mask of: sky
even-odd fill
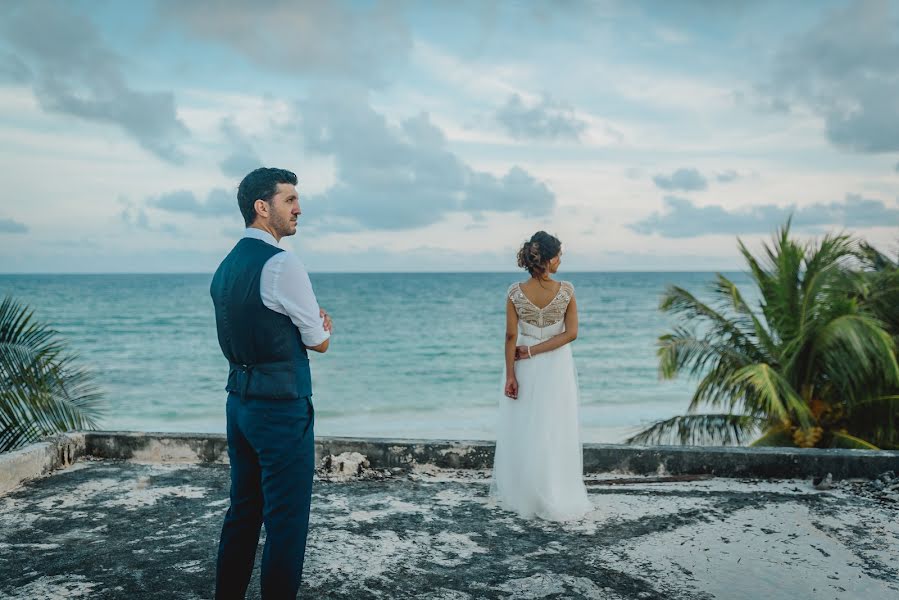
[[[548,230],[563,241],[563,269],[594,271],[742,270],[737,237],[756,251],[791,214],[795,236],[811,240],[832,232],[850,232],[893,254],[899,247],[899,0],[789,2],[679,1],[386,2],[113,0],[78,1],[8,0],[0,5],[0,273],[212,272],[243,232],[235,191],[242,176],[259,165],[290,169],[298,175],[302,210],[298,233],[281,244],[298,253],[310,271],[512,271],[518,246],[536,230]]]

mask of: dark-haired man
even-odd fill
[[[266,538],[261,567],[261,590],[263,599],[295,598],[300,584],[308,527],[314,460],[312,389],[307,349],[323,353],[328,349],[332,327],[330,317],[318,305],[307,272],[297,256],[278,247],[281,238],[295,234],[300,210],[296,175],[283,169],[261,168],[247,174],[238,187],[238,204],[247,226],[245,234],[219,266],[209,288],[214,303],[219,344],[230,365],[227,386],[227,432],[231,477],[230,505],[222,529],[216,569],[216,598],[244,598],[251,575],[261,526],[265,524]]]

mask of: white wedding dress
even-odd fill
[[[582,446],[580,440],[578,412],[579,395],[576,370],[570,343],[560,348],[515,362],[515,372],[519,387],[518,399],[501,396],[493,475],[490,492],[500,505],[516,512],[524,518],[537,517],[554,521],[578,520],[593,508],[583,482]],[[564,316],[574,292],[573,285],[563,281],[555,298],[543,309],[538,308],[527,299],[517,283],[508,288],[508,297],[513,303],[519,318],[517,345],[533,346],[565,331]]]

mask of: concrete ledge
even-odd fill
[[[470,441],[370,438],[324,437],[316,439],[316,455],[317,461],[328,454],[335,455],[345,452],[359,452],[367,457],[373,468],[379,469],[397,467],[406,467],[416,464],[429,464],[441,468],[466,469],[483,469],[492,468],[495,443],[485,441]]]
[[[739,477],[773,479],[786,478],[802,478],[831,473],[835,479],[871,478],[890,470],[899,472],[899,452],[893,451],[830,449],[664,446],[644,446],[584,444],[584,468],[587,473],[618,471],[639,474],[704,474],[722,477]]]
[[[0,454],[0,496],[11,490],[28,480],[36,478],[58,469],[67,467],[85,454],[85,436],[80,433],[71,433],[49,438],[42,442],[32,444],[17,450]]]
[[[899,473],[899,452],[890,451],[794,449],[790,448],[756,448],[647,446],[584,444],[584,473],[615,472],[637,474],[706,475],[771,479],[784,478],[801,478],[831,473],[835,479],[870,478],[891,470]],[[24,481],[67,466],[83,456],[154,463],[228,463],[227,440],[224,434],[161,433],[137,432],[80,432],[59,436],[0,456],[0,495],[16,487]],[[374,469],[427,464],[442,468],[467,469],[489,469],[493,464],[494,442],[373,438],[321,437],[316,440],[317,461],[328,454],[337,455],[344,452],[358,452],[366,456]]]
[[[88,455],[100,458],[131,460],[139,462],[190,463],[228,463],[226,434],[166,433],[118,431],[102,432],[84,432],[86,443],[86,451]]]
[[[831,473],[835,479],[872,478],[888,470],[899,472],[899,452],[832,449],[700,447],[690,446],[640,446],[601,444],[584,444],[584,469],[586,473],[617,472],[639,474],[705,474],[724,477],[793,478]],[[494,442],[378,438],[320,437],[316,439],[316,460],[330,454],[335,455],[345,452],[359,452],[368,458],[373,468],[407,467],[413,464],[430,464],[441,468],[484,469],[493,466]],[[203,462],[228,463],[225,434],[180,434],[129,432],[86,432],[87,455],[150,462]]]

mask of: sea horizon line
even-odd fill
[[[15,276],[83,276],[163,275],[213,275],[213,271],[98,271],[70,272],[36,271],[28,272],[0,272],[0,277]],[[309,270],[311,275],[425,275],[429,274],[440,275],[497,274],[525,274],[520,270],[510,270],[506,271],[496,270],[441,271],[429,270],[362,271],[337,270]],[[615,269],[597,270],[575,269],[566,270],[557,276],[562,277],[565,273],[596,274],[635,274],[700,273],[745,273],[745,269],[734,268],[730,269],[673,269],[669,270],[653,269]]]

